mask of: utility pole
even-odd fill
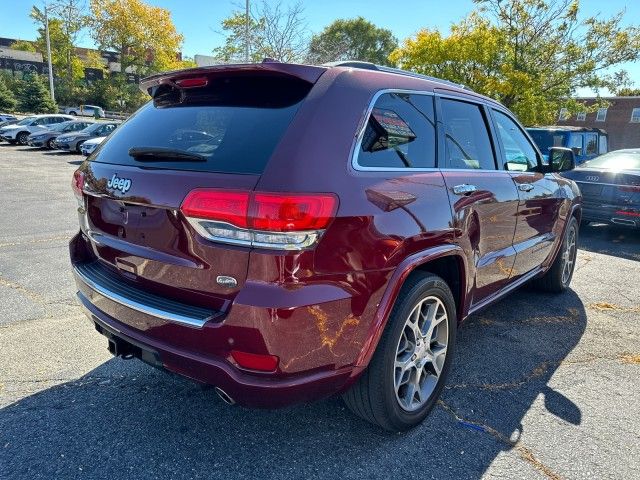
[[[249,8],[249,0],[246,0],[245,17],[245,63],[249,63],[249,23],[250,19]]]
[[[55,99],[54,87],[52,66],[51,51],[49,30],[48,13],[48,9],[46,4],[44,8],[45,18],[45,25],[46,41],[48,64],[48,72],[50,91],[51,98],[54,103]]]

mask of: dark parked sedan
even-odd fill
[[[76,121],[75,120],[52,125],[46,130],[30,134],[27,140],[27,145],[34,147],[45,147],[49,149],[54,149],[56,146],[55,141],[58,136],[68,133],[77,132],[85,129],[94,122],[84,121],[86,120]]]
[[[640,227],[640,148],[613,151],[586,162],[574,170],[563,173],[564,176],[573,180],[578,184],[583,196],[583,221],[589,222],[593,221],[618,224],[634,227]]]

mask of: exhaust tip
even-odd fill
[[[229,405],[233,405],[236,403],[231,396],[226,393],[225,391],[218,387],[215,387],[215,391],[217,394],[222,400],[224,402]]]

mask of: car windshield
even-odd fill
[[[92,133],[94,132],[103,126],[105,124],[99,123],[94,123],[85,128],[86,129],[81,130],[81,133]]]
[[[640,170],[640,150],[630,151],[616,151],[605,154],[588,161],[583,164],[584,167],[612,170]]]
[[[64,131],[64,129],[74,124],[72,123],[74,122],[63,122],[59,123],[48,126],[48,130],[55,131]]]
[[[28,125],[37,118],[35,117],[27,117],[22,120],[16,123],[16,125]]]
[[[536,130],[532,129],[527,131],[540,149],[545,154],[553,147],[561,147],[565,145],[565,139],[567,135],[565,132],[555,132],[547,130]]]

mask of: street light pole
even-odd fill
[[[55,104],[55,98],[53,78],[52,63],[51,54],[50,37],[49,33],[48,10],[46,4],[44,8],[45,18],[45,27],[46,41],[48,64],[48,72],[50,91],[51,99]]]
[[[249,8],[249,0],[246,0],[245,17],[245,63],[249,63]]]

